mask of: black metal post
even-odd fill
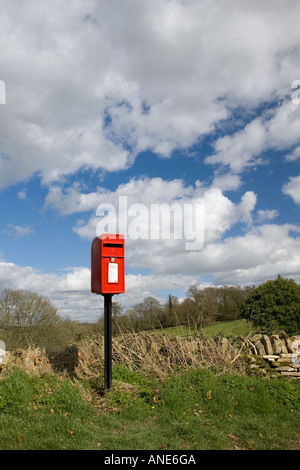
[[[104,385],[105,391],[110,389],[112,384],[112,294],[105,294],[104,297],[104,354],[105,358],[104,365]]]

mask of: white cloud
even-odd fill
[[[152,273],[163,273],[198,276],[199,279],[208,274],[213,275],[213,284],[255,284],[264,282],[268,279],[276,277],[278,273],[294,278],[299,282],[300,256],[299,257],[300,238],[293,233],[299,234],[299,228],[295,226],[270,224],[257,227],[242,235],[212,242],[205,245],[203,249],[195,252],[172,252],[168,250],[159,250],[158,246],[151,244],[139,250],[137,264],[142,260]]]
[[[65,192],[63,192],[63,188],[57,185],[51,186],[47,195],[45,199],[45,209],[53,208],[59,211],[61,215],[67,215],[73,213],[81,212],[85,212],[95,210],[100,203],[103,198],[103,195],[107,194],[107,190],[99,188],[99,192],[85,194],[85,193],[80,192],[80,188],[78,184],[75,183],[72,187],[67,188]]]
[[[0,232],[5,234],[11,238],[16,239],[22,238],[26,236],[30,235],[34,233],[34,229],[31,226],[27,225],[21,226],[10,224],[9,224],[6,229],[0,230],[2,231]]]
[[[272,220],[279,216],[279,212],[276,210],[258,210],[257,213],[257,221],[260,223]]]
[[[18,192],[18,195],[19,199],[23,200],[27,199],[27,192],[26,188],[23,189]]]
[[[300,157],[300,146],[299,146],[295,148],[291,153],[286,156],[286,161],[294,161],[299,159]]]
[[[248,191],[242,196],[241,201],[238,207],[239,211],[239,220],[243,222],[245,222],[249,225],[251,225],[252,221],[252,213],[255,207],[257,199],[255,193],[251,191]]]
[[[78,321],[84,321],[93,322],[103,315],[103,296],[92,294],[90,290],[90,269],[87,267],[71,267],[59,274],[49,274],[41,272],[29,266],[23,267],[12,263],[8,263],[3,260],[0,263],[0,291],[5,288],[31,290],[49,298],[61,316],[71,318]],[[186,288],[197,279],[195,276],[159,275],[153,274],[145,276],[130,274],[126,276],[126,293],[114,298],[120,302],[124,308],[128,308],[139,302],[156,291],[163,289],[182,289]],[[47,285],[47,293],[45,293],[45,285]]]
[[[300,175],[299,175],[295,177],[290,177],[288,182],[284,184],[282,189],[283,193],[291,197],[296,204],[300,204]]]
[[[33,176],[38,176],[49,189],[44,208],[58,210],[62,216],[76,214],[80,217],[74,230],[82,238],[90,240],[95,236],[98,221],[95,212],[99,205],[109,203],[118,208],[120,196],[127,196],[128,206],[139,203],[148,208],[153,204],[202,204],[204,208],[205,242],[202,250],[190,252],[185,249],[185,240],[126,240],[127,265],[133,268],[146,267],[151,273],[145,276],[128,274],[126,294],[119,299],[129,306],[162,289],[176,288],[202,282],[201,276],[212,274],[214,283],[253,283],[276,277],[278,273],[299,279],[299,238],[296,226],[269,224],[253,227],[253,222],[260,224],[274,220],[278,212],[264,207],[255,214],[257,195],[252,191],[241,192],[238,201],[224,195],[225,191],[241,190],[245,171],[266,162],[267,149],[286,151],[288,162],[299,159],[300,133],[300,107],[291,102],[291,82],[298,78],[300,54],[299,0],[290,0],[289,5],[279,0],[268,2],[241,0],[213,2],[154,0],[147,2],[136,0],[107,2],[95,0],[65,2],[56,0],[49,3],[32,0],[25,3],[0,0],[1,16],[0,78],[6,83],[6,104],[0,108],[0,189],[19,182],[25,183]],[[174,149],[188,148],[216,129],[219,137],[213,144],[213,153],[204,161],[215,166],[214,179],[211,185],[199,180],[188,186],[180,179],[166,181],[161,178],[138,178],[119,185],[115,191],[100,186],[94,191],[69,181],[67,177],[87,169],[103,174],[128,168],[139,152],[150,149],[168,159]],[[101,312],[99,297],[89,292],[89,267],[72,267],[59,274],[48,274],[6,262],[0,258],[0,287],[31,289],[49,295],[61,313],[80,319],[95,319]],[[281,190],[299,204],[299,176],[292,176]],[[6,233],[18,238],[32,233],[32,227],[11,224]],[[231,237],[237,224],[243,228],[242,235]],[[17,193],[20,200],[28,195],[24,188]]]
[[[166,181],[161,178],[140,178],[131,180],[127,183],[120,184],[115,192],[99,188],[99,193],[82,194],[78,186],[70,188],[64,193],[60,187],[55,187],[50,190],[46,200],[46,205],[57,209],[63,214],[93,211],[87,222],[83,224],[83,218],[74,228],[75,232],[84,239],[91,239],[97,235],[97,225],[101,220],[96,214],[96,210],[99,205],[110,205],[114,208],[117,218],[128,230],[131,223],[138,215],[132,215],[130,210],[137,203],[142,205],[151,217],[151,205],[158,204],[167,204],[169,208],[175,204],[179,204],[184,214],[184,204],[194,208],[197,203],[203,207],[204,242],[208,243],[220,238],[233,226],[239,222],[251,224],[253,211],[256,203],[256,195],[251,191],[247,191],[242,197],[240,203],[234,204],[217,186],[206,187],[197,181],[194,186],[186,186],[182,180],[172,180]],[[188,240],[183,236],[182,240],[171,240],[170,249],[173,251],[177,249],[185,250],[185,244]],[[132,241],[129,236],[128,243],[129,247],[134,245],[136,250],[138,244],[143,244],[143,240]],[[151,224],[152,220],[148,220],[148,238],[151,238]],[[121,205],[122,197],[126,197],[126,206]]]
[[[70,317],[76,320],[94,321],[100,316],[100,312],[98,312],[96,302],[93,302],[91,293],[89,296],[90,276],[90,272],[88,268],[72,268],[66,273],[61,274],[47,273],[42,272],[29,266],[19,266],[13,263],[9,263],[4,261],[0,261],[0,290],[7,288],[15,290],[30,290],[47,297],[57,309],[59,314],[65,317]],[[45,292],[45,286],[47,286],[47,292]]]
[[[214,4],[213,9],[209,3],[159,0],[148,2],[116,0],[113,4],[94,0],[65,2],[53,0],[50,6],[37,0],[14,4],[1,0],[1,77],[7,85],[7,104],[1,108],[0,121],[0,188],[39,174],[46,185],[85,168],[113,171],[123,169],[132,163],[137,153],[149,148],[166,157],[176,148],[188,147],[196,142],[200,136],[211,132],[219,121],[228,118],[236,107],[250,109],[270,100],[275,101],[285,96],[298,72],[300,35],[297,20],[300,10],[299,2],[291,1],[288,8],[279,1],[268,3],[231,0]],[[255,163],[264,141],[264,123],[257,120],[230,143],[228,139],[217,141],[215,163],[223,154],[227,163],[238,173],[245,165]],[[294,123],[283,106],[270,126],[270,132],[283,148],[292,139],[296,143],[300,120],[295,116]]]
[[[220,163],[223,165],[228,165],[234,172],[239,173],[247,166],[252,166],[260,162],[259,156],[264,147],[265,141],[265,129],[259,118],[257,118],[247,125],[243,130],[238,132],[232,136],[226,136],[218,139],[215,144],[216,153],[213,155],[206,158],[206,162],[210,164]]]
[[[278,274],[294,279],[300,284],[300,255],[299,257],[300,248],[299,227],[287,224],[282,226],[274,224],[268,224],[257,227],[243,236],[229,239],[224,241],[218,260],[219,266],[222,266],[222,270],[215,271],[214,282],[228,284],[232,282],[238,284],[259,284],[267,280],[276,278]],[[228,269],[224,268],[226,265],[226,258]],[[215,253],[216,258],[219,253]]]
[[[231,135],[226,135],[218,139],[214,145],[215,153],[205,159],[206,163],[214,165],[221,165],[229,168],[234,173],[240,174],[247,168],[262,164],[268,161],[266,157],[262,157],[261,153],[269,149],[276,150],[284,150],[296,145],[300,142],[300,107],[295,106],[289,101],[285,101],[282,105],[270,111],[265,112],[261,117],[256,117],[242,129]],[[288,158],[289,160],[297,158],[299,150],[296,149]]]
[[[299,284],[300,258],[300,244],[299,231],[299,227],[287,224],[283,226],[267,224],[252,229],[244,235],[211,242],[197,252],[187,252],[181,251],[176,254],[166,246],[162,247],[159,243],[151,243],[145,241],[144,245],[139,245],[135,257],[126,254],[126,262],[130,265],[144,263],[151,271],[149,275],[126,274],[126,292],[116,298],[126,309],[150,295],[160,296],[160,290],[170,292],[179,289],[184,291],[192,284],[203,284],[202,276],[213,275],[212,285],[227,285],[231,284],[246,285],[260,284],[268,279],[274,279],[278,274],[295,279]],[[6,288],[32,290],[48,297],[57,309],[59,314],[80,321],[96,321],[103,313],[103,297],[90,293],[90,267],[71,267],[58,274],[41,272],[29,266],[24,267],[1,260],[0,265],[0,289]],[[47,293],[44,292],[47,285]]]
[[[241,178],[239,175],[232,173],[224,173],[224,174],[216,172],[212,185],[222,190],[222,191],[235,190],[239,189],[242,184]]]

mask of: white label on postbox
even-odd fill
[[[118,281],[118,264],[116,263],[109,263],[108,276],[108,282],[111,283],[117,283]]]

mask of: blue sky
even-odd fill
[[[300,80],[299,2],[265,1],[230,0],[206,2],[199,0],[152,0],[72,1],[54,0],[50,2],[0,0],[1,21],[0,36],[0,78],[6,87],[5,105],[0,103],[0,288],[32,290],[48,297],[61,315],[80,321],[95,321],[101,314],[102,299],[90,293],[90,250],[99,220],[95,213],[101,204],[111,204],[118,210],[120,198],[126,196],[129,208],[139,204],[150,211],[151,204],[201,205],[204,209],[203,223],[204,243],[201,249],[190,251],[185,248],[185,240],[126,239],[126,293],[116,298],[126,310],[151,294],[163,302],[168,293],[184,298],[189,285],[257,285],[280,274],[300,282],[300,240],[299,236],[300,174],[300,104],[292,84]]]

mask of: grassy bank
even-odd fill
[[[26,350],[7,355],[7,362],[0,373],[0,449],[31,449],[35,450],[68,449],[131,450],[223,450],[240,449],[259,450],[300,449],[300,381],[289,382],[286,378],[270,379],[247,376],[245,365],[238,349],[227,341],[215,341],[211,335],[216,334],[236,336],[249,333],[249,324],[240,321],[213,325],[205,328],[205,335],[202,339],[181,328],[181,334],[173,329],[164,330],[161,334],[150,332],[123,334],[113,339],[113,388],[103,395],[103,337],[99,336],[88,338],[55,354],[48,355],[42,350]]]
[[[252,378],[234,374],[217,374],[211,370],[195,369],[180,371],[162,380],[148,377],[144,374],[132,371],[120,364],[114,367],[113,388],[103,397],[100,392],[102,381],[101,377],[83,382],[60,378],[57,374],[40,375],[27,373],[16,367],[0,382],[0,449],[105,449],[112,450],[139,449],[170,449],[174,450],[235,449],[299,449],[300,397],[299,382],[290,383],[282,379],[267,380],[258,377]]]

